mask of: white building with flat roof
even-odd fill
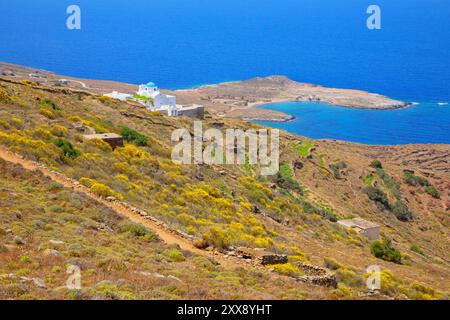
[[[110,98],[119,100],[124,101],[125,101],[131,98],[133,96],[130,94],[120,93],[116,91],[111,92],[113,93],[105,94],[104,96],[110,97]]]
[[[360,218],[353,218],[355,219],[343,220],[339,220],[338,223],[339,224],[345,227],[350,228],[354,230],[371,241],[372,241],[376,240],[380,238],[380,234],[381,226],[377,224],[371,222]]]

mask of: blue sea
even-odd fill
[[[388,110],[378,110],[356,109],[329,105],[322,103],[300,102],[286,102],[263,106],[263,107],[281,111],[296,116],[293,121],[279,123],[258,121],[258,123],[278,128],[316,139],[335,139],[375,145],[409,144],[420,143],[450,143],[450,105],[439,105],[435,103],[423,102],[404,109]]]
[[[408,131],[408,137],[386,133],[387,127],[368,131],[367,136],[352,131],[361,111],[318,105],[275,106],[278,108],[288,108],[295,116],[297,112],[317,112],[310,118],[326,120],[324,113],[331,119],[339,112],[339,118],[348,124],[328,132],[327,124],[317,120],[314,127],[307,128],[301,125],[300,115],[297,121],[281,124],[285,129],[314,137],[327,137],[368,143],[391,144],[422,142],[450,142],[448,126],[450,107],[436,107],[436,102],[450,102],[450,1],[444,0],[177,0],[0,0],[0,60],[44,69],[71,76],[122,81],[136,84],[153,81],[165,88],[175,89],[194,87],[200,85],[276,74],[285,75],[295,80],[334,87],[361,89],[386,95],[396,99],[423,102],[413,108],[389,112],[381,111],[368,112],[367,117],[376,117],[380,125],[389,126],[402,133],[407,125],[415,130]],[[367,30],[367,7],[376,3],[381,8],[382,30]],[[73,3],[81,7],[81,30],[66,29],[67,7]],[[364,121],[358,124],[362,128],[371,124]]]

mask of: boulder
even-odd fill
[[[47,257],[58,257],[60,256],[60,252],[56,250],[50,249],[46,249],[45,251],[44,249],[43,255]]]
[[[55,240],[49,240],[49,243],[56,247],[60,247],[64,246],[64,242],[63,241]]]
[[[15,237],[14,238],[14,243],[18,245],[25,245],[26,243],[26,241],[22,238],[17,236]]]
[[[42,279],[38,278],[32,278],[32,281],[36,287],[43,289],[46,289],[46,285],[44,281]]]

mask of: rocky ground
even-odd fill
[[[283,76],[272,76],[263,78],[256,78],[244,81],[232,82],[204,86],[189,90],[179,90],[175,92],[181,103],[197,103],[205,105],[210,112],[220,116],[244,119],[282,121],[290,120],[292,116],[276,111],[256,108],[261,105],[274,102],[287,101],[305,101],[324,102],[329,104],[356,108],[379,109],[393,109],[407,106],[406,102],[394,100],[381,95],[355,90],[328,88],[312,84],[296,82]]]

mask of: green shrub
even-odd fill
[[[425,190],[425,192],[432,196],[433,197],[437,199],[441,198],[440,197],[440,195],[436,188],[433,186],[428,186]]]
[[[415,186],[419,185],[425,187],[430,185],[429,181],[426,178],[417,176],[410,172],[405,172],[404,175],[404,179],[406,183],[410,185]]]
[[[81,154],[80,151],[75,148],[68,140],[62,139],[57,139],[52,142],[63,151],[64,156],[68,157],[69,158],[74,159],[78,157]]]
[[[99,297],[104,300],[132,300],[136,299],[135,293],[128,288],[124,286],[123,287],[112,283],[108,281],[103,281],[92,287],[87,290],[91,296]]]
[[[380,160],[373,160],[369,166],[376,169],[380,169],[384,168],[382,166],[382,164]]]
[[[307,157],[310,153],[311,149],[314,147],[314,143],[313,143],[309,141],[302,141],[301,144],[294,146],[294,150],[301,156],[303,157]]]
[[[400,200],[399,199],[392,207],[392,211],[399,221],[408,221],[412,219],[413,217],[412,213],[410,212],[408,207],[404,201]]]
[[[381,169],[377,169],[377,174],[381,179],[386,187],[390,190],[397,200],[400,200],[401,198],[400,184],[385,171],[386,170]]]
[[[279,176],[284,179],[289,179],[293,177],[294,175],[294,173],[290,166],[287,164],[282,164],[280,165]]]
[[[55,102],[49,99],[44,99],[40,101],[39,100],[39,105],[53,109],[55,111],[60,111],[61,109]]]
[[[363,189],[363,191],[368,195],[369,199],[381,205],[386,209],[390,209],[390,205],[386,194],[381,190],[372,186],[370,186]]]
[[[337,222],[339,217],[338,215],[329,209],[321,207],[318,206],[307,201],[303,199],[299,199],[298,201],[300,202],[305,213],[314,214],[315,214],[319,215],[328,220],[332,222]]]
[[[278,186],[284,189],[290,190],[294,190],[302,195],[304,194],[304,191],[302,187],[299,182],[294,179],[293,180],[294,173],[290,166],[287,164],[282,164],[278,173],[276,177],[276,182]]]
[[[401,254],[397,249],[393,248],[390,240],[388,239],[383,239],[383,241],[378,240],[372,243],[371,247],[371,251],[375,257],[386,261],[393,262],[399,264],[401,264]]]
[[[185,258],[183,254],[179,249],[175,248],[171,248],[166,250],[163,252],[163,255],[173,262],[180,262],[185,261]]]
[[[130,222],[131,223],[126,223],[121,226],[120,229],[123,232],[128,232],[133,236],[137,238],[145,238],[148,240],[154,240],[158,239],[157,235],[151,231],[141,224],[134,223]]]
[[[32,261],[30,257],[28,256],[21,256],[20,258],[20,262],[25,263],[31,263]]]
[[[414,244],[412,244],[410,248],[410,250],[421,255],[424,255],[423,251],[421,249],[418,245]]]
[[[130,128],[123,126],[121,126],[121,134],[125,140],[138,146],[147,146],[148,142],[148,138],[144,135]]]

